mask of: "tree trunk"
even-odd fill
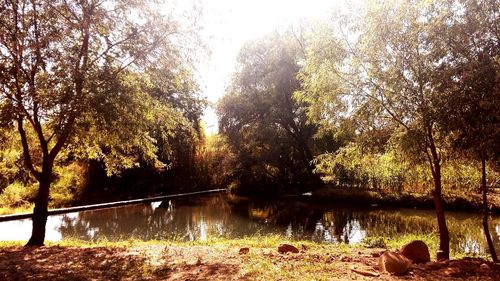
[[[482,166],[482,188],[483,210],[483,227],[488,246],[490,254],[492,258],[493,262],[498,262],[498,260],[492,239],[490,234],[488,222],[488,207],[487,196],[486,173],[486,162],[484,157],[483,156],[481,160]]]
[[[446,222],[443,206],[443,202],[441,192],[441,183],[440,168],[440,167],[435,169],[439,171],[438,176],[434,176],[434,182],[435,188],[433,194],[433,196],[435,207],[438,224],[440,239],[439,250],[437,256],[437,260],[445,260],[449,259],[449,233]]]
[[[440,237],[440,241],[439,248],[437,255],[438,260],[449,260],[449,248],[450,240],[443,207],[442,192],[441,171],[440,160],[434,141],[431,127],[428,130],[429,145],[431,156],[429,160],[430,162],[434,183],[434,187],[433,196],[437,219]]]
[[[33,213],[32,222],[32,234],[26,246],[43,246],[44,244],[46,225],[48,214],[49,190],[51,182],[52,167],[46,167],[42,173],[39,182],[39,186],[38,193],[35,200],[35,205]]]

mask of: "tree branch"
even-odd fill
[[[23,156],[26,168],[30,171],[37,180],[40,180],[41,176],[41,173],[37,170],[35,168],[33,164],[32,157],[31,157],[29,145],[23,125],[23,118],[20,114],[17,119],[18,130],[21,138],[21,141],[23,149]]]

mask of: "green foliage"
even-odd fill
[[[14,131],[9,128],[0,128],[0,193],[11,183],[15,180],[20,180],[21,176],[19,167],[23,164],[19,160],[21,156],[21,150],[19,146],[16,142],[16,136]]]
[[[407,159],[395,148],[388,147],[384,153],[373,153],[369,152],[363,153],[361,148],[356,143],[340,148],[337,152],[319,155],[312,161],[316,164],[315,172],[332,177],[331,182],[338,186],[365,189],[371,189],[399,194],[404,192],[417,193],[428,193],[432,182],[432,178],[425,164],[417,164]],[[442,167],[442,181],[444,194],[451,197],[469,198],[468,194],[478,194],[481,177],[481,173],[477,162],[464,158],[450,158]],[[500,172],[494,169],[490,169],[489,178],[490,182],[500,182]]]
[[[204,186],[209,186],[213,188],[231,188],[231,184],[236,180],[235,175],[235,168],[237,165],[237,160],[236,156],[229,146],[226,139],[220,135],[214,134],[206,137],[205,141],[198,150],[196,156],[196,160],[195,160],[197,171],[200,176],[200,180],[204,181]]]
[[[197,88],[193,81],[190,58],[195,56],[190,44],[197,40],[193,32],[184,32],[182,25],[174,18],[161,15],[151,8],[149,1],[137,1],[122,5],[114,1],[99,2],[83,1],[77,3],[59,2],[50,5],[22,1],[8,4],[2,11],[2,34],[11,34],[0,38],[0,62],[11,75],[2,75],[2,116],[17,124],[23,137],[22,131],[32,130],[36,136],[24,143],[23,148],[27,167],[38,180],[42,171],[42,162],[53,163],[63,147],[71,146],[76,157],[103,160],[110,175],[122,169],[138,166],[139,159],[149,162],[157,161],[157,142],[171,138],[176,127],[182,127],[187,118],[196,119],[204,104],[196,105],[182,118],[183,113],[172,108],[187,106],[174,104],[175,100],[167,96],[192,97]],[[17,57],[4,50],[17,49],[21,52]],[[162,152],[170,156],[170,148],[166,144]],[[179,42],[185,43],[183,50],[176,46]],[[21,25],[26,29],[22,32],[16,27]],[[82,15],[78,18],[67,15]]]
[[[303,104],[292,99],[293,93],[301,87],[296,77],[300,67],[299,63],[302,59],[301,38],[289,31],[281,34],[277,33],[258,40],[247,43],[240,52],[237,70],[225,95],[218,103],[219,127],[222,135],[226,137],[231,148],[237,156],[238,162],[234,170],[243,190],[250,192],[281,192],[285,189],[311,188],[315,183],[311,165],[313,145],[313,138],[317,127],[308,123]]]
[[[9,135],[0,137],[0,193],[5,187],[9,200],[25,196],[6,186],[12,184],[31,186],[35,181],[39,181],[42,196],[35,202],[40,206],[34,210],[46,210],[49,197],[51,206],[64,206],[70,204],[79,197],[85,184],[85,164],[90,160],[103,163],[108,176],[118,174],[125,169],[137,168],[141,165],[161,170],[170,167],[174,161],[182,158],[184,146],[193,147],[200,132],[199,119],[206,103],[199,95],[199,88],[194,79],[193,61],[196,57],[199,43],[195,25],[189,25],[189,31],[165,2],[165,10],[172,14],[161,14],[153,7],[154,1],[57,1],[52,3],[27,1],[5,2],[0,11],[0,116],[0,129]],[[52,185],[51,192],[46,191]]]
[[[99,160],[105,163],[108,176],[116,173],[123,169],[128,169],[139,166],[141,160],[156,165],[158,148],[157,144],[162,144],[162,158],[168,160],[171,154],[171,149],[168,141],[174,136],[176,128],[180,127],[191,128],[181,113],[173,109],[170,105],[151,96],[148,91],[153,86],[146,75],[141,75],[134,73],[122,73],[113,81],[109,81],[108,90],[111,95],[99,96],[93,103],[92,109],[87,112],[84,119],[76,127],[82,131],[74,136],[72,152],[79,158]]]
[[[450,87],[442,87],[444,99],[442,103],[442,122],[448,125],[446,129],[452,132],[453,145],[461,153],[470,154],[478,160],[489,160],[499,157],[500,145],[500,131],[498,130],[500,122],[500,114],[498,109],[500,102],[499,84],[500,80],[500,55],[498,27],[500,20],[498,13],[498,1],[484,1],[462,0],[456,4],[463,6],[463,12],[455,14],[448,24],[436,32],[440,36],[447,39],[448,55],[453,58],[453,62],[442,64],[439,74],[442,84]]]
[[[314,162],[317,165],[315,171],[319,173],[333,175],[335,183],[340,186],[386,190],[394,192],[401,193],[404,187],[411,187],[421,185],[429,180],[429,175],[425,175],[425,170],[408,162],[404,161],[396,151],[392,150],[381,154],[369,153],[363,153],[360,147],[355,144],[352,144],[341,148],[334,154],[324,154],[317,157]]]
[[[71,206],[69,205],[79,199],[86,185],[87,176],[86,173],[86,166],[82,163],[75,162],[65,166],[59,167],[59,166],[55,168],[55,174],[57,175],[57,179],[53,183],[51,189],[50,201],[49,204],[54,208]]]
[[[0,195],[0,206],[5,207],[17,207],[28,204],[33,201],[33,200],[36,195],[37,188],[36,184],[26,185],[22,183],[18,182],[14,182],[7,186]]]
[[[55,171],[56,179],[52,185],[51,192],[51,196],[49,204],[52,208],[65,207],[70,206],[74,201],[78,199],[85,186],[85,182],[87,178],[85,174],[85,166],[80,163],[72,163],[66,166],[56,166]],[[3,209],[1,213],[9,213],[27,211],[31,211],[32,204],[37,193],[37,184],[33,180],[23,183],[24,182],[15,181],[7,186],[0,194],[0,207]]]
[[[480,183],[479,165],[470,159],[471,151],[476,161],[494,159],[498,147],[500,120],[497,109],[500,102],[498,95],[499,39],[495,28],[500,21],[497,11],[498,1],[470,1],[466,0],[432,1],[408,0],[404,1],[368,1],[359,6],[336,13],[330,22],[323,23],[310,34],[306,43],[306,59],[299,75],[303,88],[295,93],[296,100],[307,104],[307,114],[310,121],[320,126],[320,131],[332,131],[349,137],[345,145],[337,151],[316,155],[316,172],[332,176],[336,185],[362,188],[383,189],[400,194],[406,191],[429,193],[429,186],[434,185],[433,194],[439,199],[443,188],[445,196],[471,199]],[[436,205],[442,238],[441,243],[446,244],[446,225],[440,204]],[[491,171],[494,165],[490,164],[489,183],[498,181],[498,169]]]

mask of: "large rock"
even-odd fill
[[[396,252],[390,251],[386,251],[380,256],[379,261],[379,270],[382,272],[387,272],[396,275],[402,275],[406,274],[411,264],[410,260],[401,254]]]
[[[428,247],[423,241],[419,240],[415,240],[403,246],[400,252],[403,255],[414,263],[426,263],[430,261],[430,255]]]
[[[292,252],[293,253],[299,253],[299,252],[298,248],[294,247],[293,245],[285,244],[280,244],[278,247],[278,252],[283,254],[284,253]]]

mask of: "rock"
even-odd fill
[[[249,252],[249,248],[247,247],[242,247],[241,249],[240,247],[239,254],[248,254]]]
[[[380,256],[379,261],[379,271],[383,272],[387,272],[396,275],[402,275],[406,274],[411,264],[410,260],[401,254],[396,252],[390,251],[386,251]]]
[[[299,250],[295,247],[293,245],[285,244],[280,244],[278,247],[278,252],[283,254],[284,253],[292,252],[293,253],[299,253]]]
[[[490,266],[488,264],[484,263],[482,264],[481,264],[479,268],[480,268],[481,271],[488,271],[490,270]]]
[[[426,263],[430,261],[430,255],[428,247],[423,241],[419,240],[415,240],[403,246],[400,252],[403,255],[414,263]]]

